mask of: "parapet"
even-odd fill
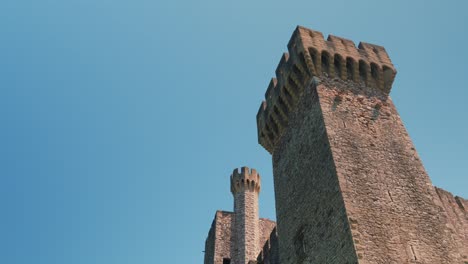
[[[254,191],[258,193],[260,192],[260,186],[261,188],[260,181],[260,176],[255,169],[250,169],[247,167],[242,167],[240,172],[236,167],[231,175],[231,192],[234,194],[238,192],[250,191]]]
[[[288,44],[288,53],[284,53],[276,70],[276,77],[271,80],[257,115],[257,122],[259,143],[272,154],[275,145],[288,121],[289,113],[295,109],[296,102],[305,88],[311,84],[314,76],[320,77],[337,78],[371,88],[380,90],[384,94],[389,95],[396,71],[384,47],[362,42],[356,47],[353,41],[331,35],[325,40],[321,32],[298,26],[294,32]]]

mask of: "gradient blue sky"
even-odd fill
[[[468,199],[468,120],[467,115],[468,7],[465,1],[253,1],[46,0],[42,1],[4,0],[0,3],[0,263],[17,264],[109,264],[202,263],[205,239],[216,209],[232,210],[232,202],[228,178],[233,168],[245,165],[257,168],[264,178],[260,202],[262,216],[275,219],[270,155],[257,144],[255,116],[269,81],[296,25],[303,25],[330,34],[385,46],[398,71],[391,95],[434,183]]]

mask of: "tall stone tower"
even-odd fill
[[[320,32],[298,27],[288,44],[289,54],[284,54],[276,70],[276,78],[272,78],[257,116],[259,143],[272,154],[280,260],[280,264],[317,263],[387,263],[391,264],[412,263],[468,263],[468,226],[462,223],[466,217],[463,200],[449,201],[452,207],[443,207],[448,200],[433,187],[411,140],[389,95],[396,71],[385,49],[380,46],[364,43],[356,47],[352,41],[330,35],[326,41]],[[458,217],[451,221],[447,212]]]
[[[259,252],[260,233],[259,224],[258,198],[260,190],[260,176],[255,169],[250,169],[246,167],[242,167],[240,173],[236,168],[231,175],[231,191],[234,197],[234,226],[233,239],[231,254],[233,264],[246,264],[250,261],[256,260]]]
[[[230,177],[230,188],[234,198],[234,212],[217,210],[205,243],[205,253],[204,264],[246,264],[250,262],[255,262],[258,258],[278,260],[277,239],[275,227],[275,222],[265,218],[259,218],[259,210],[258,201],[260,189],[260,176],[255,169],[251,169],[242,166],[241,170],[235,169]]]

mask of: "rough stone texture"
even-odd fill
[[[394,106],[390,98],[376,90],[339,80],[331,81],[324,77],[323,82],[316,87],[323,115],[342,194],[351,226],[357,254],[361,263],[462,263],[461,251],[454,239],[458,230],[448,227],[449,219],[437,195]]]
[[[215,220],[213,220],[211,227],[209,231],[208,236],[205,242],[204,260],[204,264],[214,264],[215,254],[215,239],[216,219],[216,213],[215,215]]]
[[[381,263],[468,264],[468,201],[432,185],[412,142],[389,95],[396,71],[383,47],[365,43],[355,47],[352,41],[332,36],[325,40],[320,32],[298,27],[288,44],[289,53],[283,55],[276,71],[276,77],[271,81],[257,115],[257,122],[259,143],[272,155],[278,226],[273,221],[258,218],[258,194],[260,190],[260,178],[256,172],[245,167],[240,172],[235,170],[231,177],[231,191],[234,197],[234,213],[218,211],[205,244],[205,264],[221,264],[232,257],[235,264],[360,263]]]
[[[255,259],[258,253],[259,233],[258,206],[258,193],[254,192],[242,192],[234,194],[235,206],[235,227],[234,232],[235,242],[233,245],[232,264],[247,264],[249,260]]]
[[[250,261],[255,261],[265,242],[269,239],[272,232],[277,223],[268,219],[258,217],[258,197],[260,189],[260,177],[254,169],[243,167],[240,172],[236,169],[231,176],[231,189],[234,199],[234,212],[218,211],[217,212],[205,243],[205,264],[223,264],[223,259],[229,259],[234,264],[242,263],[246,264]]]
[[[259,263],[266,264],[279,264],[279,255],[278,242],[278,238],[276,228],[271,231],[270,236],[266,241],[263,246],[262,250],[257,258],[257,262]]]
[[[325,40],[320,32],[297,27],[288,45],[289,54],[284,54],[276,71],[276,78],[271,81],[257,115],[259,143],[272,153],[278,228],[280,263],[465,263],[468,245],[466,241],[466,201],[447,194],[433,187],[396,110],[388,94],[391,88],[396,72],[384,48],[376,45],[361,43],[357,49],[351,41],[332,36]]]
[[[260,228],[260,233],[261,235],[259,241],[258,248],[259,250],[257,251],[261,251],[263,248],[267,240],[268,241],[269,240],[272,233],[276,226],[276,222],[273,221],[265,218],[260,218],[259,224]],[[277,232],[275,231],[274,231],[275,233]]]
[[[306,89],[302,98],[298,103],[298,110],[290,114],[289,125],[273,154],[273,168],[280,258],[280,263],[356,263],[357,259],[353,244],[344,204],[328,140],[317,94],[314,89]]]
[[[231,177],[231,191],[234,197],[234,242],[232,246],[232,264],[246,264],[251,260],[255,260],[258,254],[260,235],[258,203],[258,197],[260,189],[260,177],[254,169],[250,170],[246,167],[242,167],[240,173],[236,168]]]
[[[205,253],[204,264],[223,264],[223,258],[231,259],[232,230],[233,226],[232,223],[234,218],[232,212],[220,211],[218,210],[215,215],[214,219],[207,238],[205,244]]]
[[[436,192],[442,203],[443,208],[447,213],[449,217],[449,221],[450,229],[455,230],[456,234],[455,239],[461,251],[465,263],[468,263],[468,210],[468,201],[462,198],[457,196],[453,196],[451,193],[444,190],[436,187]]]
[[[284,53],[276,70],[276,78],[272,79],[265,94],[265,100],[261,105],[257,117],[257,122],[259,143],[268,151],[272,153],[288,123],[288,119],[304,89],[309,83],[313,76],[325,75],[355,82],[363,82],[368,86],[387,94],[389,94],[396,72],[385,49],[380,46],[361,42],[357,49],[352,41],[330,35],[326,41],[321,33],[299,26],[294,32],[292,37],[288,44],[289,53]]]

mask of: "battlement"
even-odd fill
[[[242,167],[240,172],[236,167],[231,175],[231,191],[233,194],[238,192],[249,191],[254,191],[259,193],[261,185],[260,176],[254,168],[250,169],[247,167]]]
[[[258,137],[260,144],[272,154],[276,215],[279,223],[259,218],[259,205],[260,177],[255,169],[244,168],[234,170],[230,178],[234,204],[234,213],[218,212],[205,245],[205,264],[308,263],[468,263],[468,200],[433,186],[395,106],[389,96],[396,72],[385,49],[373,44],[361,43],[357,46],[350,40],[333,36],[326,38],[319,32],[297,26],[288,44],[289,53],[284,53],[276,69],[276,76],[270,82],[257,115]]]
[[[268,151],[272,153],[279,138],[288,122],[289,113],[294,110],[297,101],[304,89],[310,85],[314,76],[325,78],[337,78],[363,86],[379,90],[380,94],[389,95],[396,73],[395,69],[384,47],[362,42],[356,47],[353,41],[331,35],[325,40],[323,33],[298,26],[294,32],[288,44],[288,53],[284,53],[276,69],[276,78],[272,78],[265,94],[265,99],[262,103],[257,115],[257,122],[259,143]]]

